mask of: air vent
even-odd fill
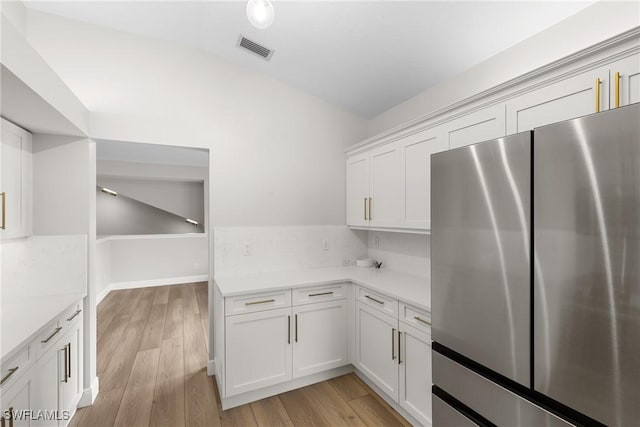
[[[254,54],[259,56],[264,59],[268,61],[273,56],[274,50],[269,49],[241,35],[239,35],[237,46],[247,50]]]

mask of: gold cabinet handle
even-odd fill
[[[16,366],[16,367],[9,369],[7,374],[0,380],[0,386],[1,386],[10,379],[13,374],[17,371],[19,370],[19,366]]]
[[[372,297],[368,295],[365,295],[366,298],[375,302],[382,305],[384,304],[384,302]]]
[[[371,203],[372,199],[370,196],[368,199],[368,209],[369,215],[368,219],[371,220],[372,220],[372,214]]]
[[[267,299],[269,300],[265,300],[249,302],[245,303],[245,306],[249,306],[253,305],[269,303],[275,302],[275,299]]]
[[[331,291],[326,292],[316,293],[315,293],[307,295],[310,297],[313,297],[327,295],[331,295],[335,292]]]
[[[289,345],[291,342],[291,317],[289,314],[287,323],[288,327],[288,330],[287,335],[288,333],[288,337],[287,341]]]
[[[596,78],[596,84],[595,88],[596,98],[596,112],[600,112],[600,92],[601,80],[598,78]]]
[[[400,364],[402,363],[401,352],[401,344],[402,332],[398,330],[398,363]]]
[[[1,229],[5,230],[6,228],[6,192],[1,192],[3,193],[0,193],[2,200],[2,222]]]
[[[61,382],[67,383],[68,381],[68,345],[65,345],[64,348],[64,378]]]
[[[621,107],[620,106],[620,82],[621,76],[620,72],[616,72],[615,75],[615,108]]]
[[[295,314],[295,342],[298,342],[298,316],[299,315]]]
[[[57,327],[52,334],[47,337],[46,339],[42,340],[41,341],[42,344],[46,344],[56,335],[62,330],[62,327]]]
[[[428,321],[418,316],[415,316],[414,319],[417,320],[417,321],[427,325],[431,325],[432,324]]]
[[[72,352],[71,343],[69,343],[68,346],[69,350],[68,365],[68,378],[71,378],[72,376]]]
[[[391,340],[392,354],[392,360],[395,360],[395,344],[394,340],[395,336],[395,328],[392,328]]]
[[[367,218],[367,199],[365,196],[363,199],[363,205],[364,219],[366,222]]]
[[[65,320],[67,320],[69,322],[71,321],[80,314],[82,310],[80,309],[78,309],[75,313]]]

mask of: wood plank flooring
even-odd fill
[[[215,380],[206,373],[208,336],[207,287],[206,282],[180,285],[113,291],[99,304],[97,312],[98,357],[97,366],[100,383],[100,392],[94,405],[79,410],[70,422],[72,427],[126,426],[131,427],[164,426],[170,427],[225,426],[410,426],[405,420],[354,374],[347,375],[225,411],[221,409]]]

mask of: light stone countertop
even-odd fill
[[[346,282],[351,282],[368,288],[430,312],[431,308],[430,282],[428,278],[414,276],[399,272],[385,269],[350,267],[324,267],[250,274],[243,274],[215,275],[214,280],[222,295],[226,297],[285,289]]]

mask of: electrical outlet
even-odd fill
[[[379,236],[375,236],[374,239],[374,246],[377,250],[378,249],[380,245],[380,241]]]
[[[343,261],[343,266],[350,266],[352,263],[350,258],[344,258]]]
[[[251,243],[247,243],[244,243],[242,247],[242,252],[243,256],[251,256],[252,254],[252,248]]]
[[[329,241],[328,239],[324,239],[323,242],[323,249],[324,251],[328,251],[329,249]]]

